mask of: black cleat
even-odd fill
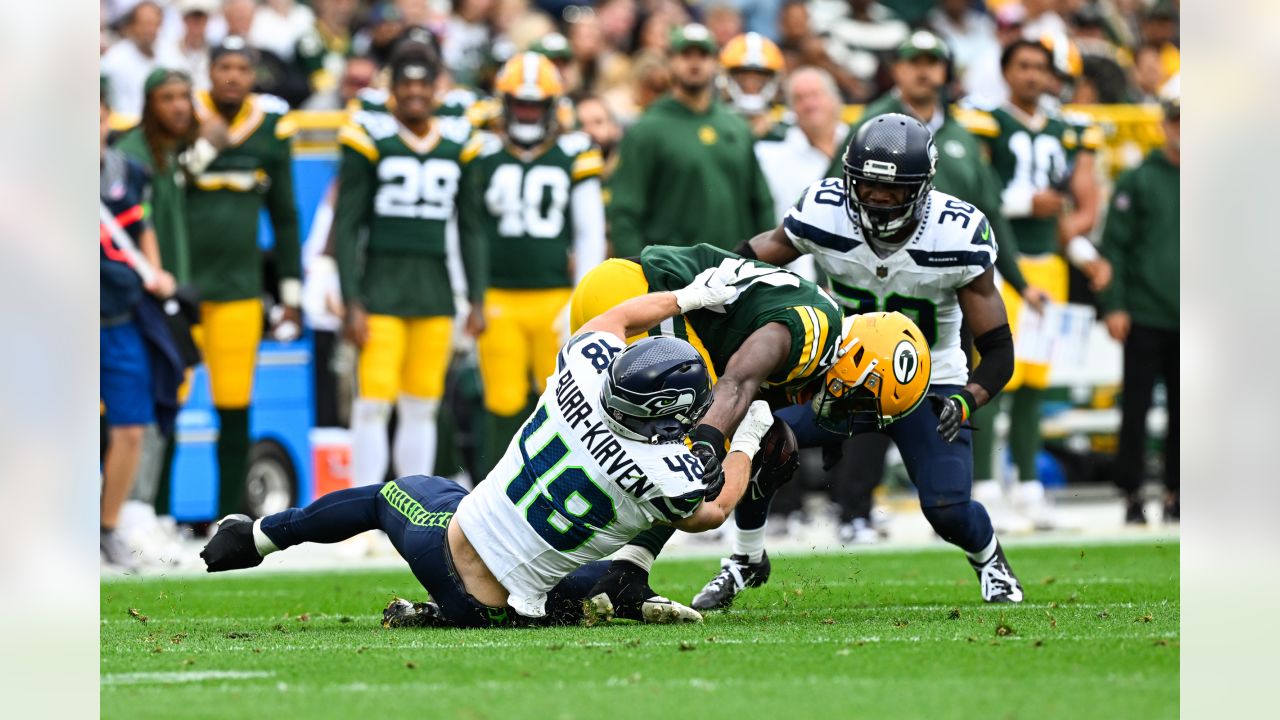
[[[979,564],[969,560],[980,580],[982,597],[987,603],[1020,603],[1023,599],[1023,591],[1019,581],[1011,569],[1000,544],[997,542],[995,553],[986,563]]]
[[[747,555],[735,555],[721,560],[721,569],[692,600],[692,608],[701,611],[729,608],[738,593],[747,588],[759,587],[768,581],[771,571],[771,565],[766,551],[759,563],[749,563]]]
[[[255,567],[262,563],[263,557],[257,550],[253,536],[253,522],[247,515],[233,514],[225,517],[220,521],[216,532],[202,550],[199,556],[205,561],[208,572],[217,572]]]
[[[1163,520],[1165,523],[1176,524],[1180,523],[1180,497],[1176,495],[1166,496],[1163,507]]]
[[[402,598],[394,598],[383,611],[382,627],[390,629],[412,627],[443,627],[448,625],[441,615],[438,605],[433,602],[412,602]]]
[[[1125,524],[1130,525],[1145,525],[1147,521],[1144,510],[1144,504],[1140,494],[1135,493],[1125,496]]]
[[[648,586],[648,572],[630,562],[614,560],[605,575],[600,578],[588,594],[587,607],[587,623],[594,624],[617,618],[649,623],[664,624],[702,621],[701,615],[688,607],[659,595]]]

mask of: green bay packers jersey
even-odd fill
[[[298,127],[287,115],[289,107],[282,99],[269,95],[251,94],[228,124],[229,145],[188,185],[187,218],[191,280],[206,301],[227,301],[259,297],[263,291],[262,264],[258,241],[259,215],[264,206],[270,214],[275,238],[274,258],[280,278],[299,278],[300,258],[297,214],[292,182],[291,140]],[[197,116],[204,119],[218,113],[207,92],[200,92],[195,103]]]
[[[469,155],[466,151],[471,125],[457,118],[433,118],[428,134],[418,138],[389,113],[358,112],[338,133],[342,153],[334,225],[340,280],[344,299],[360,299],[371,313],[407,316],[453,314],[452,292],[445,267],[447,230],[456,213],[456,201]],[[359,251],[362,233],[366,235],[363,257]],[[463,262],[469,254],[463,243]]]
[[[794,274],[759,261],[745,259],[709,244],[698,244],[690,247],[648,246],[641,253],[641,266],[651,291],[673,291],[689,285],[705,269],[718,267],[731,271],[738,279],[735,283],[743,288],[738,296],[721,308],[696,310],[665,322],[651,333],[688,337],[683,322],[691,327],[707,350],[717,374],[722,374],[729,360],[747,338],[764,325],[774,322],[783,324],[791,333],[791,345],[786,363],[767,378],[770,385],[798,385],[822,374],[835,362],[835,351],[839,344],[843,314],[835,301],[818,286]]]
[[[436,99],[434,114],[437,118],[465,118],[475,129],[486,127],[501,111],[500,105],[493,99],[475,90],[464,87],[455,87],[450,89]],[[364,88],[356,92],[356,96],[348,105],[348,109],[353,112],[365,111],[383,113],[390,112],[392,105],[391,95],[387,90],[376,88]]]
[[[1097,151],[1101,144],[1101,132],[1096,127],[1073,124],[1059,117],[1039,113],[1031,118],[1010,106],[1006,105],[990,111],[988,120],[969,127],[987,142],[992,165],[1003,185],[1002,203],[1008,216],[1021,253],[1034,255],[1057,252],[1058,246],[1058,217],[1035,218],[1030,215],[1031,199],[1036,193],[1048,189],[1066,191],[1077,153]]]
[[[574,237],[574,214],[571,210],[575,187],[586,181],[597,181],[603,169],[603,156],[585,133],[575,132],[563,135],[534,158],[525,159],[496,135],[482,132],[476,137],[477,155],[471,162],[462,202],[475,205],[479,228],[488,245],[490,264],[489,286],[511,290],[572,287],[569,259]]]

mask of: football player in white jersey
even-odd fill
[[[735,433],[718,482],[707,485],[700,460],[685,446],[685,437],[711,404],[711,378],[700,355],[686,340],[655,336],[627,346],[625,340],[681,313],[722,304],[736,293],[735,288],[709,285],[703,279],[674,292],[653,293],[628,300],[590,321],[562,348],[539,404],[488,478],[471,494],[442,477],[410,476],[379,486],[358,487],[327,494],[303,509],[292,509],[254,521],[244,516],[227,516],[201,554],[210,572],[255,567],[266,554],[305,542],[334,543],[371,529],[383,529],[435,602],[394,601],[384,614],[384,623],[472,626],[578,621],[590,589],[608,567],[602,560],[657,522],[694,533],[720,527],[746,490],[753,456],[773,421],[766,403],[755,402]],[[699,613],[657,595],[645,601],[639,619],[649,622],[701,621]],[[607,620],[614,612],[607,595],[590,598],[593,611]]]
[[[857,132],[844,155],[844,178],[816,181],[788,213],[780,227],[739,246],[738,253],[780,266],[808,253],[828,277],[832,293],[850,315],[895,310],[913,318],[931,349],[930,411],[920,410],[887,421],[882,411],[870,422],[854,420],[841,429],[815,419],[814,407],[799,405],[779,411],[777,416],[792,428],[801,447],[834,444],[857,432],[883,432],[894,439],[917,491],[923,512],[938,535],[965,551],[979,578],[985,602],[1020,602],[1024,594],[1004,555],[985,508],[971,499],[973,472],[970,414],[1000,392],[1012,373],[1015,353],[1004,306],[995,284],[993,266],[997,248],[988,220],[973,205],[931,188],[938,156],[930,131],[916,119],[896,113],[869,119]],[[726,608],[739,590],[759,583],[751,556],[735,544],[734,556],[722,562],[722,569],[693,600],[694,609]],[[960,342],[961,321],[968,325],[982,359],[971,375]],[[911,380],[905,366],[900,369],[896,353],[886,350],[899,384]],[[736,517],[764,518],[750,499],[744,502]],[[744,527],[737,523],[752,538],[757,527]]]

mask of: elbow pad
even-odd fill
[[[975,338],[974,347],[981,356],[981,360],[970,376],[970,382],[980,385],[993,397],[1002,390],[1012,376],[1014,368],[1014,347],[1010,326],[1006,323]]]
[[[751,246],[750,239],[743,241],[731,251],[746,259],[758,260],[758,256]]]

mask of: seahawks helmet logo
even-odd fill
[[[636,418],[654,418],[688,413],[693,408],[696,401],[696,393],[691,389],[672,390],[662,390],[648,395],[605,386],[606,403],[612,411]]]
[[[899,383],[904,385],[910,383],[915,377],[919,367],[919,360],[915,347],[908,340],[901,340],[895,348],[893,355],[893,370],[895,378]]]

